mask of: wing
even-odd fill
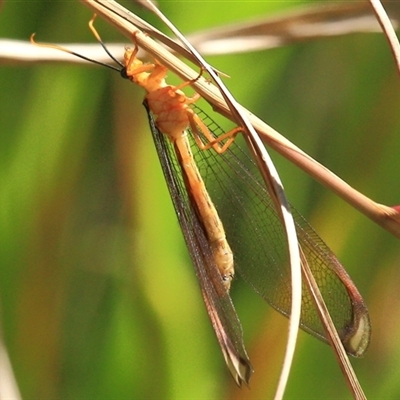
[[[291,300],[290,269],[285,234],[280,220],[257,167],[248,154],[244,139],[238,136],[225,153],[219,155],[212,150],[202,151],[193,143],[192,148],[197,165],[224,226],[227,238],[234,255],[235,268],[247,283],[273,307],[286,316],[290,313]],[[368,312],[360,294],[348,275],[334,254],[298,212],[292,207],[297,232],[300,245],[323,296],[340,337],[348,353],[354,356],[362,356],[368,346],[370,338],[370,324]],[[303,284],[301,328],[327,342],[324,330],[308,288]],[[195,111],[206,124],[216,138],[224,132],[196,106]]]
[[[221,275],[214,261],[204,228],[193,205],[190,194],[186,188],[185,181],[174,150],[173,144],[158,129],[151,114],[144,103],[148,112],[150,126],[158,155],[182,231],[194,265],[207,311],[210,318],[227,365],[232,375],[239,386],[244,382],[248,384],[252,372],[252,368],[243,343],[242,328],[228,292],[222,281]]]

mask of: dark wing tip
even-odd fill
[[[356,322],[353,329],[351,333],[343,342],[347,352],[351,355],[355,357],[362,357],[366,351],[369,345],[371,336],[371,326],[368,312],[359,312],[356,316]]]

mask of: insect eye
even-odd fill
[[[127,69],[128,68],[124,67],[120,70],[120,73],[121,77],[125,79],[129,79],[129,76],[127,74]]]

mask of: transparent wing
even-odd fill
[[[193,143],[192,148],[197,165],[225,228],[227,239],[234,253],[235,268],[247,283],[273,307],[286,316],[290,313],[291,298],[290,269],[285,235],[282,225],[259,172],[255,164],[248,154],[245,145],[240,144],[242,138],[237,137],[224,154],[218,154],[212,150],[201,150]],[[318,284],[340,337],[348,353],[355,356],[362,356],[368,346],[370,335],[370,323],[367,309],[356,287],[334,254],[299,213],[292,206],[292,212],[295,220],[299,243],[306,257],[311,270]],[[301,328],[327,342],[324,330],[308,288],[303,283],[303,292],[301,322]],[[224,132],[212,120],[195,106],[196,112],[208,126],[216,138]]]
[[[194,265],[206,307],[226,362],[232,375],[240,387],[243,381],[247,384],[253,371],[244,346],[242,328],[228,292],[223,282],[219,271],[214,261],[204,228],[192,204],[190,192],[186,189],[185,178],[179,165],[173,145],[169,139],[158,130],[148,109],[150,126],[157,151],[181,228]]]

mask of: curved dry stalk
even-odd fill
[[[390,48],[395,60],[396,67],[400,76],[400,44],[393,26],[382,4],[379,0],[370,0],[370,3],[375,13],[376,17],[379,22],[384,33],[389,43]]]
[[[280,216],[286,235],[288,247],[291,270],[291,307],[289,323],[289,330],[285,356],[275,396],[276,400],[282,399],[287,385],[295,351],[300,321],[301,312],[302,284],[299,245],[294,221],[290,211],[290,207],[277,171],[265,147],[249,121],[245,113],[240,110],[239,105],[213,69],[170,21],[149,1],[144,0],[148,8],[162,20],[193,55],[207,73],[208,72],[220,91],[233,115],[236,123],[243,128],[247,144],[259,168],[277,211]]]
[[[375,202],[353,188],[340,178],[300,149],[259,118],[244,108],[240,107],[247,116],[250,122],[262,138],[264,142],[335,193],[359,211],[394,235],[400,238],[400,213],[393,208]],[[198,75],[198,71],[195,71],[176,57],[169,51],[146,35],[139,33],[136,37],[139,46],[149,53],[182,79],[186,81],[195,79]],[[210,103],[215,111],[234,121],[230,110],[217,88],[201,77],[192,85],[199,94]],[[81,0],[83,2],[115,26],[130,39],[133,31],[137,30],[134,24],[126,18],[124,19],[117,16],[114,11],[110,11],[109,6],[112,2]],[[120,12],[125,9],[118,5]],[[107,6],[102,6],[102,2]]]

